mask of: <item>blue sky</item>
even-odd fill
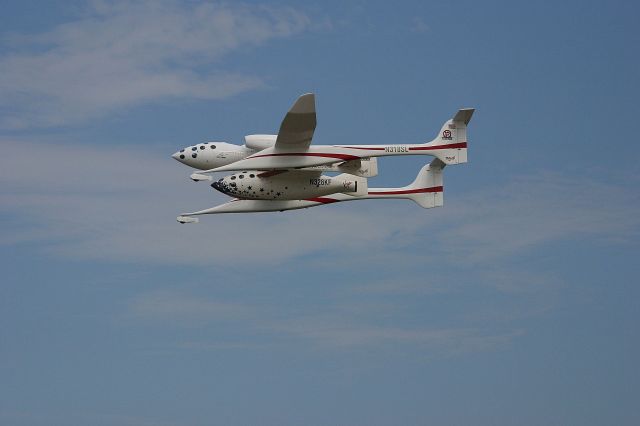
[[[638,6],[636,2],[356,2],[181,2],[165,1],[67,2],[3,1],[0,17],[0,245],[3,276],[0,291],[0,423],[15,425],[414,424],[635,425],[640,421],[638,262],[640,202],[635,125],[639,111]],[[478,108],[469,129],[470,163],[445,169],[445,208],[424,210],[407,200],[373,200],[277,214],[214,216],[188,227],[175,223],[177,213],[215,206],[225,197],[188,179],[189,170],[169,157],[178,148],[206,140],[240,143],[246,133],[273,133],[296,96],[315,91],[319,118],[315,143],[416,143],[430,140],[459,107]],[[400,186],[410,182],[428,157],[381,159],[374,186]]]

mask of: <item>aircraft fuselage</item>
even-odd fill
[[[215,189],[227,195],[242,199],[265,200],[296,200],[319,197],[330,194],[339,193],[354,193],[358,191],[358,182],[361,182],[361,191],[366,189],[366,180],[349,175],[329,176],[322,175],[318,172],[307,171],[273,172],[248,171],[233,174],[220,179],[210,185]]]

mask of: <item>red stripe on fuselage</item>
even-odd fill
[[[262,157],[283,156],[309,156],[316,157],[335,158],[343,160],[351,160],[360,159],[360,157],[352,155],[344,154],[315,153],[276,153],[272,154],[254,155],[246,158],[249,159]]]
[[[291,156],[308,156],[315,157],[334,158],[344,160],[346,161],[351,160],[361,159],[361,157],[347,154],[329,153],[275,153],[271,154],[261,154],[247,157],[247,159],[266,157]],[[408,147],[409,151],[435,150],[444,149],[467,148],[467,142],[462,142],[456,143],[442,145],[428,146]],[[381,147],[338,147],[340,148],[366,150],[370,150],[383,151],[387,148]]]
[[[435,187],[403,190],[391,191],[369,191],[368,194],[371,195],[398,195],[418,193],[426,193],[443,192],[443,186],[439,186]]]
[[[351,149],[368,150],[385,150],[385,148],[383,147],[362,147],[344,146],[336,146],[334,147]]]
[[[409,147],[409,151],[431,150],[444,149],[467,148],[467,142],[460,142],[458,143],[454,143],[441,145]],[[383,151],[387,149],[384,147],[370,147],[348,146],[335,146],[341,148],[353,149],[364,150],[370,150]],[[390,146],[395,146],[394,144]]]
[[[328,204],[340,201],[335,199],[323,197],[317,197],[315,198],[306,199],[306,201],[317,202],[324,204]]]

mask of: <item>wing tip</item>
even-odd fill
[[[191,223],[198,223],[200,219],[192,217],[183,215],[181,215],[177,217],[177,222],[178,222],[182,224]]]
[[[289,111],[291,113],[301,114],[308,113],[315,113],[315,93],[305,93],[299,97]]]

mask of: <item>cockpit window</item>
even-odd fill
[[[178,152],[183,152],[186,150],[182,149]]]
[[[197,147],[192,147],[191,149],[192,151],[196,151],[197,149]]]
[[[205,146],[203,145],[199,147],[201,148],[199,149],[204,150],[205,148]]]
[[[254,174],[250,174],[249,176],[250,178],[254,178],[256,176]]]
[[[216,149],[216,146],[213,144],[211,144],[210,147],[212,149]]]
[[[197,157],[197,153],[193,152],[195,153],[192,153],[192,158],[196,158]]]
[[[179,157],[181,158],[179,159],[184,159],[185,157],[184,153],[183,155],[182,153]]]
[[[242,175],[239,175],[239,178],[242,179],[244,178],[244,175],[240,174]]]
[[[230,176],[232,177],[229,179],[234,180],[236,179],[236,176]]]

